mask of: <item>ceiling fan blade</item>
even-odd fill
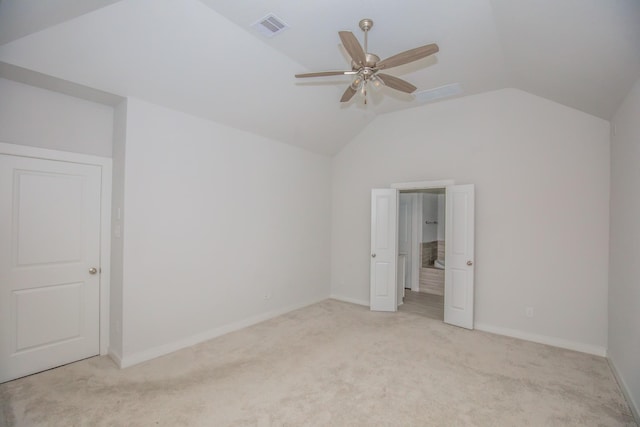
[[[387,86],[394,89],[404,92],[408,93],[412,93],[418,88],[402,79],[395,77],[391,75],[381,73],[377,73],[376,76]]]
[[[366,56],[364,51],[357,39],[352,32],[346,31],[340,31],[339,34],[341,40],[344,47],[354,61],[356,63],[362,65],[366,63]]]
[[[358,91],[350,86],[349,85],[341,98],[340,102],[348,102],[357,92]]]
[[[431,44],[408,50],[385,59],[377,63],[376,68],[381,69],[386,69],[398,66],[412,62],[423,58],[433,54],[440,50],[436,43]]]
[[[325,72],[316,72],[312,73],[296,74],[295,77],[297,78],[318,77],[332,76],[343,75],[349,75],[356,74],[356,72],[354,71],[327,71]]]

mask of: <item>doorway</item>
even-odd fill
[[[109,227],[111,160],[92,156],[79,155],[0,143],[0,276],[0,383],[92,356],[106,353],[108,344],[108,311]]]
[[[418,192],[445,188],[445,205],[444,322],[473,330],[474,308],[474,225],[475,188],[473,184],[454,185],[453,181],[432,181],[394,184],[391,188],[372,189],[371,198],[370,307],[372,311],[397,311],[405,293],[406,267],[405,261],[399,262],[399,226],[400,192]],[[419,249],[414,245],[412,249],[412,259],[416,259]],[[418,267],[417,261],[410,266],[414,273]],[[413,282],[419,275],[412,274]],[[409,234],[405,233],[406,240]]]
[[[399,198],[398,239],[398,264],[399,271],[405,271],[404,277],[399,273],[399,286],[403,286],[403,297],[399,307],[399,311],[410,312],[439,320],[444,320],[445,248],[445,188],[433,188],[429,189],[400,191]]]

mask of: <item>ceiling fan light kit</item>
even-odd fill
[[[353,80],[342,95],[341,102],[348,102],[360,90],[366,103],[367,84],[371,85],[376,88],[384,86],[407,93],[413,93],[417,88],[409,82],[385,73],[381,73],[382,70],[399,66],[427,57],[439,51],[439,47],[434,43],[411,49],[382,60],[376,55],[368,52],[368,32],[373,26],[373,21],[369,19],[362,19],[359,23],[359,27],[364,33],[364,49],[360,44],[354,34],[348,31],[340,31],[339,36],[345,49],[351,58],[351,71],[330,71],[300,74],[296,74],[295,78],[321,77],[343,75],[354,75]]]

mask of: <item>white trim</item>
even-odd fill
[[[524,340],[547,345],[604,357],[606,356],[606,348],[604,347],[576,342],[554,337],[529,333],[523,331],[500,327],[479,323],[475,323],[475,329],[477,330]]]
[[[422,197],[418,197],[413,203],[419,203],[419,207],[417,210],[420,218],[418,220],[419,227],[412,229],[413,233],[412,242],[414,237],[417,237],[418,243],[413,247],[414,253],[417,249],[417,255],[412,258],[412,276],[411,291],[419,291],[419,278],[421,262],[421,248],[420,242],[422,238],[422,228],[423,222],[422,213]],[[444,180],[428,181],[420,181],[397,183],[391,184],[390,188],[396,189],[400,191],[422,190],[431,189],[443,189],[451,185],[455,185],[455,180],[451,179],[442,179]]]
[[[107,354],[118,367],[122,367],[122,358],[120,354],[114,350],[115,349],[110,348]]]
[[[88,164],[103,166],[107,165],[111,166],[112,158],[77,153],[62,151],[47,149],[36,147],[0,142],[0,153],[5,154],[26,157],[36,158],[48,160],[56,160],[75,163]]]
[[[448,180],[426,181],[406,182],[402,183],[397,183],[391,184],[390,188],[401,190],[403,191],[408,190],[419,190],[437,188],[444,188],[447,186],[455,184],[455,181],[451,179],[447,179]]]
[[[415,227],[416,211],[412,212],[412,220],[414,220],[411,239],[413,245],[413,239],[417,237],[419,241],[414,245],[411,263],[411,290],[417,293],[420,289],[420,269],[422,262],[421,255],[422,249],[420,243],[422,240],[422,222],[424,219],[422,216],[422,197],[418,197],[413,200],[413,204],[419,203],[417,210],[421,219],[418,219],[419,227]],[[391,187],[399,191],[414,191],[434,189],[443,189],[450,185],[455,185],[455,180],[451,179],[441,179],[436,181],[424,181],[398,182],[390,185]],[[359,304],[357,301],[355,304]]]
[[[334,294],[330,294],[330,299],[334,299],[335,300],[354,304],[368,307],[370,306],[370,302],[365,300],[355,299],[357,298],[346,297]]]
[[[613,360],[609,357],[606,358],[613,374],[618,383],[619,386],[622,391],[625,398],[630,408],[635,420],[638,425],[640,425],[640,408],[637,402],[635,402],[630,391],[628,386],[619,372]]]
[[[109,345],[110,269],[111,223],[112,163],[111,158],[32,147],[0,142],[0,154],[67,162],[99,166],[101,170],[101,219],[100,242],[100,267],[102,271],[100,279],[100,337],[99,351],[101,355],[107,354]]]
[[[411,280],[410,287],[412,291],[417,292],[419,291],[419,279],[422,261],[421,258],[421,246],[423,227],[422,229],[423,215],[423,198],[421,193],[415,193],[413,199],[412,225],[411,246],[411,259],[410,263],[411,269]]]
[[[195,345],[215,338],[262,322],[281,315],[318,303],[327,299],[326,297],[322,297],[313,299],[303,303],[297,304],[258,315],[197,334],[192,336],[135,353],[124,357],[120,357],[112,351],[109,354],[113,360],[117,363],[120,368],[126,368],[161,356]]]
[[[110,262],[111,250],[111,222],[112,200],[112,162],[110,159],[102,165],[101,190],[101,217],[100,250],[100,268],[101,272],[100,283],[100,355],[106,355],[108,351],[110,342],[110,278],[111,266]]]

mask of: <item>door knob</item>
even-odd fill
[[[470,260],[468,260],[466,264],[469,266],[472,266],[473,264],[474,263]]]
[[[90,274],[95,275],[97,272],[98,271],[97,268],[93,267],[92,266],[89,270],[89,272]]]
[[[376,255],[374,252],[371,256],[373,257],[371,258],[375,258],[376,256]]]

